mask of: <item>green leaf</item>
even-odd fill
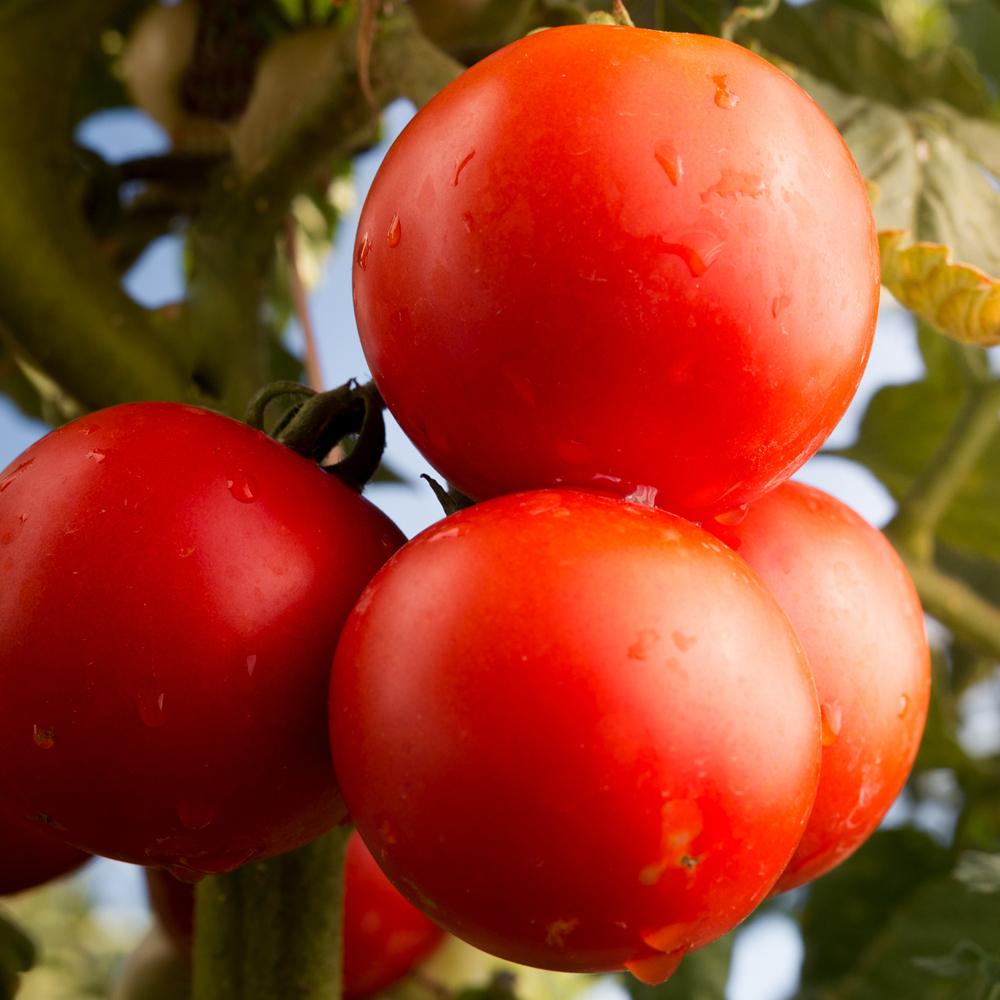
[[[725,1000],[732,948],[736,932],[731,932],[708,945],[685,956],[674,975],[663,984],[654,986],[641,983],[632,976],[623,977],[623,984],[633,1000]]]
[[[738,36],[739,40],[754,39],[766,52],[794,64],[813,77],[834,86],[845,94],[862,96],[900,108],[909,108],[929,99],[944,101],[968,115],[988,116],[992,105],[991,97],[969,54],[954,46],[937,47],[916,57],[907,57],[877,2],[840,3],[835,0],[817,0],[809,5],[793,7],[783,4],[772,18],[749,26]]]
[[[897,499],[906,492],[940,445],[964,400],[963,382],[954,353],[963,349],[924,328],[919,338],[929,367],[925,379],[905,385],[885,387],[874,396],[866,412],[857,443],[836,453],[866,465]],[[967,479],[938,527],[937,538],[956,549],[1000,561],[1000,435],[996,435]]]
[[[954,878],[944,877],[925,884],[904,904],[898,908],[885,928],[864,952],[855,972],[845,977],[824,994],[832,1000],[981,1000],[989,988],[991,977],[983,964],[966,966],[967,974],[955,979],[954,974],[963,955],[975,958],[995,954],[1000,944],[1000,894],[985,894],[973,892]]]
[[[23,931],[10,921],[0,917],[0,1000],[11,1000],[17,991],[19,973],[28,971],[35,964],[36,956],[35,946]]]
[[[813,884],[801,920],[805,951],[801,977],[804,991],[831,983],[851,971],[868,943],[889,922],[896,907],[928,879],[938,877],[951,869],[951,854],[923,832],[902,828],[876,832],[858,851],[840,866]]]

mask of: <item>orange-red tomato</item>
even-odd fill
[[[719,38],[604,26],[552,28],[515,42],[465,71],[421,110],[387,153],[361,212],[353,272],[355,308],[364,351],[383,397],[408,436],[446,478],[475,499],[564,484],[656,497],[657,505],[688,516],[724,511],[757,498],[798,469],[830,433],[853,395],[870,349],[880,292],[879,254],[868,197],[853,159],[831,122],[788,76],[748,50]]]
[[[375,857],[400,891],[440,925],[483,950],[525,964],[567,971],[630,970],[648,982],[665,980],[686,951],[708,943],[743,919],[768,892],[799,842],[815,793],[820,755],[820,719],[813,680],[788,619],[752,571],[725,546],[691,523],[659,510],[572,491],[545,491],[504,497],[473,506],[424,531],[394,556],[360,597],[338,643],[331,684],[330,725],[335,766],[349,811]]]
[[[914,761],[926,718],[930,689],[930,660],[920,601],[904,567],[885,537],[844,504],[821,491],[799,483],[787,483],[752,505],[744,521],[729,527],[707,522],[713,532],[732,546],[762,578],[790,618],[802,642],[817,684],[822,713],[823,751],[819,789],[803,838],[774,891],[784,891],[820,876],[852,854],[875,829],[904,784]]]

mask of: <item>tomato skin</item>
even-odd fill
[[[291,849],[325,832],[345,815],[329,758],[324,704],[329,668],[339,631],[359,592],[404,537],[381,512],[315,465],[241,423],[194,407],[161,402],[116,406],[63,426],[32,446],[0,476],[0,782],[4,796],[30,815],[44,815],[67,843],[98,854],[150,866],[172,866],[194,878]]]
[[[46,829],[45,823],[25,817],[0,800],[0,895],[14,894],[37,886],[71,872],[90,860],[90,855],[66,844]]]
[[[346,624],[335,657],[330,699],[331,745],[345,801],[367,845],[398,889],[445,929],[488,952],[519,963],[566,971],[604,971],[667,962],[718,937],[748,914],[770,889],[800,838],[815,793],[820,753],[818,708],[812,678],[786,617],[746,565],[700,528],[662,511],[568,490],[506,496],[471,507],[426,530],[397,553],[369,585]]]
[[[448,480],[476,499],[559,484],[602,487],[627,496],[641,486],[658,490],[657,505],[695,519],[751,501],[790,475],[818,448],[846,409],[868,358],[879,298],[879,257],[872,215],[859,173],[839,134],[810,98],[783,73],[746,49],[717,38],[602,26],[572,26],[547,30],[515,42],[470,68],[425,105],[389,150],[360,216],[353,276],[356,315],[366,358],[385,400],[410,439]]]
[[[343,931],[343,996],[348,1000],[361,1000],[382,990],[400,978],[414,965],[429,954],[442,940],[444,932],[405,899],[384,876],[356,831],[348,839],[345,857]],[[181,882],[162,870],[146,868],[151,908],[181,957],[190,963],[193,932],[194,893],[191,884]]]
[[[905,783],[917,753],[926,718],[931,686],[930,657],[920,601],[904,566],[885,537],[839,500],[808,485],[788,482],[754,504],[741,524],[711,529],[738,552],[762,578],[787,613],[800,637],[815,678],[824,717],[824,745],[819,788],[810,819],[800,844],[774,889],[778,893],[813,880],[849,857],[876,828]]]

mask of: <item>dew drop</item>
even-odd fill
[[[822,724],[821,741],[824,747],[832,746],[836,742],[841,730],[842,716],[841,705],[837,702],[821,704],[821,720]]]
[[[249,676],[252,676],[257,660],[257,654],[251,654],[246,657],[246,662],[247,672]]]
[[[475,154],[475,149],[472,149],[464,158],[459,161],[456,161],[456,167],[452,185],[457,187],[460,175],[462,171],[472,159]]]
[[[142,690],[136,694],[136,703],[141,718],[144,724],[152,728],[157,728],[163,725],[166,720],[164,708],[165,693],[151,688]]]
[[[227,477],[227,486],[232,495],[241,503],[248,504],[255,502],[260,494],[259,487],[254,477],[240,470],[236,470]]]
[[[2,480],[0,480],[0,493],[7,489],[13,482],[16,479],[33,463],[34,459],[30,459],[20,465],[10,474]]]
[[[716,86],[715,102],[720,109],[728,110],[733,109],[739,101],[739,97],[730,91],[727,85],[727,75],[723,74],[711,77]]]
[[[398,212],[393,215],[388,228],[387,237],[388,244],[390,248],[394,248],[399,245],[401,238],[401,226]]]
[[[664,250],[668,253],[679,257],[684,261],[693,277],[701,277],[722,252],[726,239],[708,231],[693,231],[682,235],[677,243],[664,242]]]
[[[628,657],[634,659],[643,660],[647,659],[649,652],[652,648],[660,639],[659,633],[654,629],[644,629],[639,631],[637,640],[628,648]]]
[[[87,436],[99,429],[97,425],[88,424],[79,428],[79,432],[84,435]]]
[[[908,695],[904,694],[900,696],[899,709],[897,714],[899,718],[903,718],[907,713],[909,702]]]
[[[104,461],[106,457],[105,452],[95,449],[87,453],[86,457],[93,460],[96,464]]]
[[[36,725],[33,728],[33,738],[36,745],[43,749],[51,749],[54,745],[54,734],[52,730],[40,727]]]
[[[176,808],[182,824],[189,829],[198,830],[208,826],[214,817],[215,809],[211,804],[196,800],[176,803]]]
[[[654,157],[667,175],[672,184],[676,186],[683,175],[683,165],[680,157],[671,143],[667,141],[663,141],[654,148]]]
[[[720,524],[730,526],[736,525],[742,522],[748,514],[748,504],[743,504],[736,508],[715,515],[714,519]]]
[[[652,486],[640,484],[636,486],[635,490],[623,498],[626,501],[637,504],[650,507],[654,507],[658,489]]]
[[[367,266],[367,261],[372,245],[367,232],[366,232],[359,243],[356,252],[356,260],[361,269],[365,270]]]
[[[472,234],[475,230],[474,220],[471,212],[465,211],[462,215],[463,222],[468,233]]]

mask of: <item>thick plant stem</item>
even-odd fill
[[[1000,380],[969,384],[966,401],[940,448],[900,503],[898,512],[885,531],[896,546],[920,561],[932,558],[935,530],[969,474],[985,450],[1000,425]]]
[[[337,828],[308,845],[266,861],[247,864],[231,873],[207,878],[197,887],[192,1000],[339,1000],[341,993],[343,882],[344,852],[351,828]]]

